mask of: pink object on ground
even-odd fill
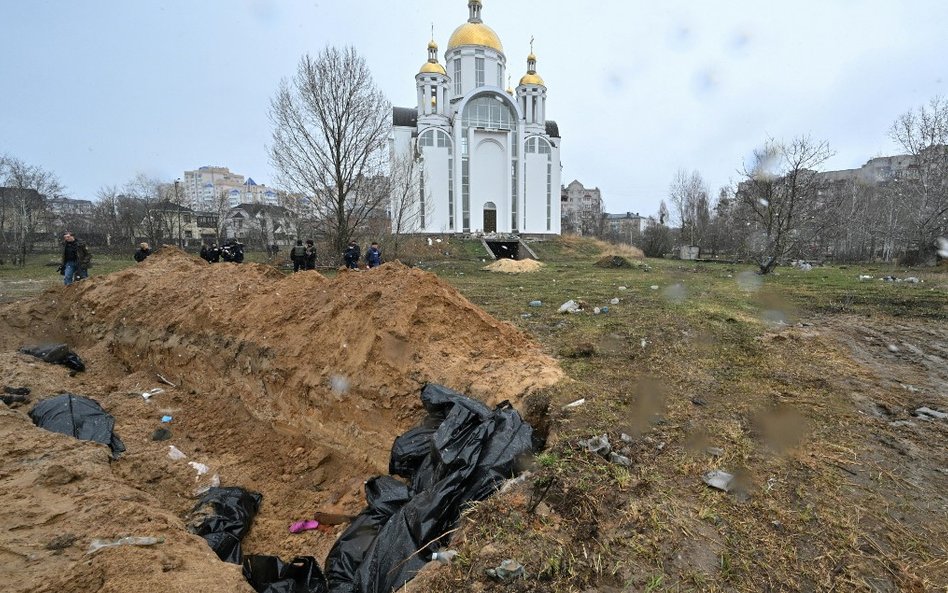
[[[292,533],[300,533],[304,531],[316,529],[319,527],[320,523],[315,520],[303,520],[294,523],[290,525],[289,530]]]

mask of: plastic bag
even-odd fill
[[[114,458],[126,450],[124,444],[114,432],[114,418],[109,414],[96,402],[88,398],[67,393],[39,402],[30,410],[29,415],[35,425],[50,431],[73,436],[78,439],[97,442],[109,446]]]
[[[211,488],[202,497],[191,512],[188,519],[188,531],[204,538],[222,561],[240,564],[242,559],[241,540],[249,531],[262,499],[262,495],[236,487]]]
[[[21,348],[20,352],[34,356],[41,359],[45,362],[53,364],[59,364],[65,366],[78,372],[84,372],[86,368],[80,357],[65,344],[52,344]]]
[[[423,424],[401,435],[393,444],[390,468],[411,481],[409,488],[389,477],[375,478],[366,485],[367,507],[336,542],[327,559],[326,568],[331,593],[388,593],[398,589],[414,576],[445,543],[444,538],[455,526],[466,503],[487,498],[504,481],[517,473],[520,457],[532,451],[532,429],[506,401],[492,411],[482,403],[439,385],[427,385],[422,392],[422,402],[429,415]],[[386,500],[391,504],[379,504],[378,491],[398,495]]]
[[[243,559],[243,574],[245,578],[257,593],[326,593],[328,589],[324,576],[316,560],[312,556],[297,557],[288,563],[284,563],[278,556],[250,555]]]

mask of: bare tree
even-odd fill
[[[827,142],[800,136],[789,142],[770,140],[762,149],[755,151],[752,165],[743,171],[744,181],[740,183],[737,193],[737,200],[752,213],[759,232],[751,250],[757,258],[760,274],[770,273],[777,264],[795,250],[801,252],[809,237],[819,233],[829,222],[830,217],[823,215],[832,210],[831,194],[823,195],[822,184],[815,170],[832,155]]]
[[[34,240],[42,222],[47,219],[46,198],[60,195],[65,190],[55,174],[39,166],[30,165],[14,157],[0,156],[0,182],[4,187],[0,217],[0,233],[5,248],[21,266],[25,266],[26,255],[32,250]]]
[[[891,127],[890,136],[903,147],[913,160],[912,166],[903,173],[898,180],[904,202],[909,208],[911,227],[909,233],[922,261],[934,259],[936,240],[948,231],[948,100],[936,96],[928,104],[902,114]]]
[[[663,199],[660,204],[657,221],[653,220],[649,222],[642,235],[640,246],[644,254],[648,257],[662,257],[673,248],[672,232],[667,225],[670,219],[667,207]]]
[[[384,171],[385,151],[390,125],[390,105],[375,85],[364,59],[352,48],[327,47],[315,58],[305,54],[300,60],[296,75],[290,80],[282,81],[276,96],[272,99],[269,114],[273,127],[273,143],[269,148],[271,161],[278,173],[278,181],[285,189],[310,197],[318,214],[317,219],[321,230],[337,253],[341,253],[357,228],[388,200],[387,184],[377,183]]]
[[[683,169],[679,169],[669,189],[669,198],[674,208],[681,231],[681,239],[691,246],[700,246],[705,232],[710,221],[709,191],[703,179],[698,171],[693,171],[689,173]]]

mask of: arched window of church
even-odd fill
[[[454,61],[454,85],[455,95],[460,96],[462,93],[462,65],[460,57],[456,57]]]

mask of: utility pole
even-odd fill
[[[183,244],[181,222],[181,205],[178,192],[178,188],[180,179],[175,179],[174,184],[175,199],[176,203],[177,215],[178,247],[183,249]]]

